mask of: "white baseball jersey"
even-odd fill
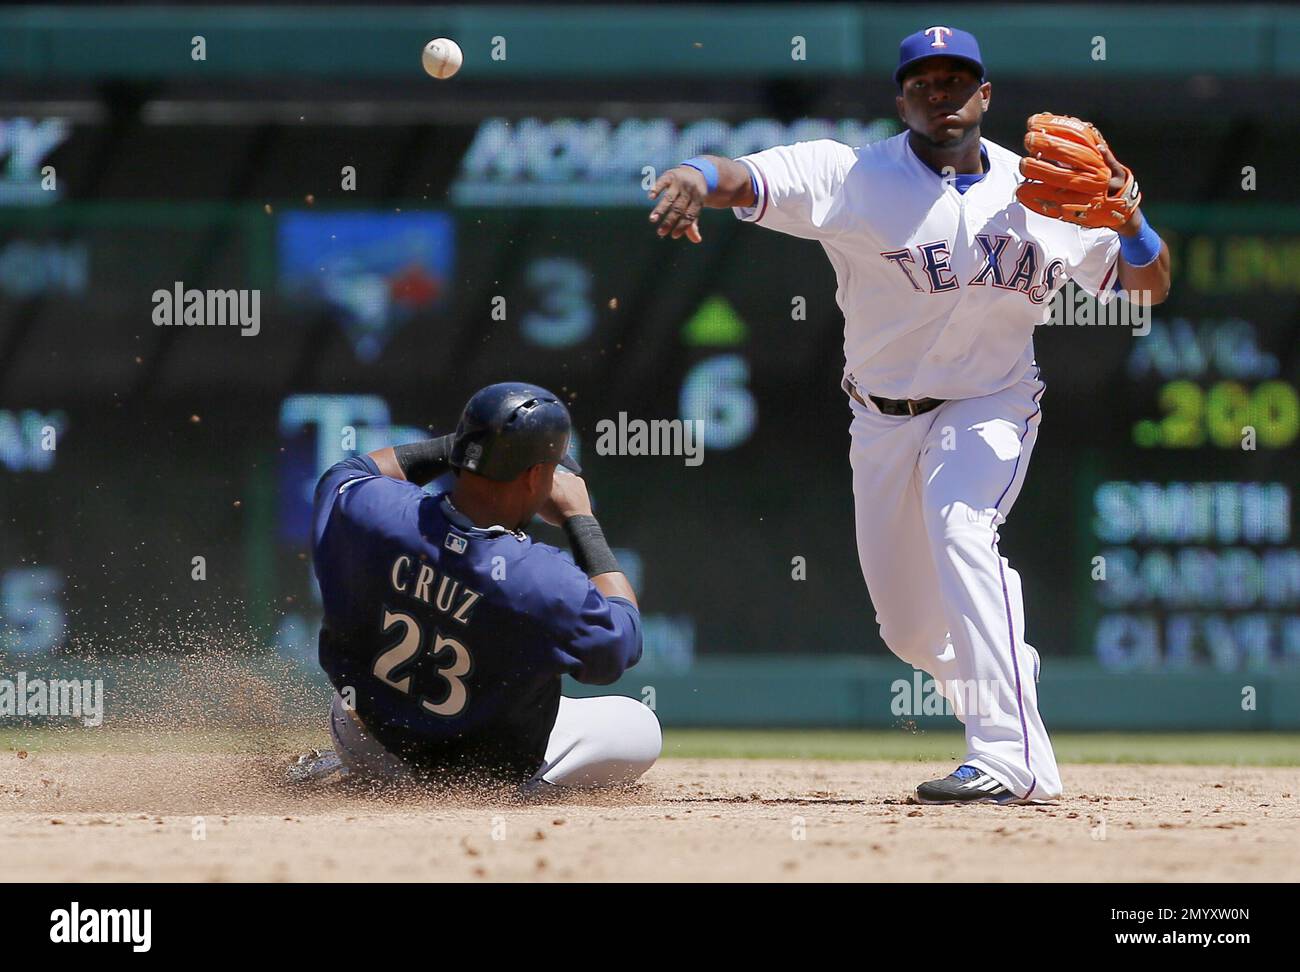
[[[1050,315],[1050,297],[1069,278],[1104,302],[1113,297],[1120,237],[1109,229],[1088,229],[1037,214],[1018,203],[1013,192],[1022,180],[1018,155],[986,139],[980,140],[989,164],[987,175],[963,193],[915,156],[906,133],[857,149],[829,139],[775,147],[739,159],[753,172],[759,195],[755,207],[735,210],[737,218],[822,243],[839,279],[836,300],[845,318],[845,378],[863,393],[898,399],[963,399],[995,393],[1019,381],[1033,357],[1032,329]]]

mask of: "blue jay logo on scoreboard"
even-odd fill
[[[439,212],[389,213],[363,212],[316,212],[292,211],[279,218],[280,287],[289,294],[329,306],[351,343],[358,361],[375,362],[396,332],[417,314],[438,310],[447,300],[454,255],[454,225],[450,214]]]

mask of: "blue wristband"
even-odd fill
[[[1146,220],[1142,217],[1142,227],[1135,236],[1120,236],[1120,253],[1126,263],[1135,268],[1148,266],[1157,259],[1161,252],[1162,244],[1161,238]]]
[[[694,168],[705,176],[707,189],[711,193],[717,190],[719,178],[718,170],[715,164],[703,157],[694,157],[685,161],[681,165]]]

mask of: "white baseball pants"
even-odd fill
[[[543,764],[530,782],[540,781],[562,787],[594,788],[632,783],[652,766],[660,754],[662,743],[660,726],[653,711],[635,699],[620,695],[577,699],[561,697],[556,722],[548,740]],[[350,772],[371,778],[399,779],[410,771],[404,762],[381,746],[347,710],[342,698],[336,694],[331,705],[330,730],[337,755]]]
[[[887,416],[850,398],[853,416],[850,428],[857,539],[860,562],[885,644],[900,658],[933,677],[966,729],[967,762],[999,780],[1021,798],[1055,799],[1062,791],[1052,746],[1037,707],[1038,653],[1026,641],[1020,578],[998,550],[998,532],[1021,489],[1040,422],[1039,400],[1045,387],[1033,366],[1015,385],[989,396],[951,401],[920,416]]]

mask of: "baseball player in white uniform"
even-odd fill
[[[845,317],[843,386],[852,412],[850,450],[860,562],[884,641],[899,658],[934,677],[965,727],[968,754],[951,776],[919,785],[916,798],[924,803],[1037,802],[1059,798],[1062,786],[1048,733],[1036,703],[1040,655],[1026,640],[1021,580],[998,549],[998,532],[1021,490],[1040,423],[1044,383],[1034,359],[1032,329],[1050,315],[1049,300],[1068,277],[1104,302],[1122,289],[1132,302],[1159,303],[1169,292],[1169,251],[1135,207],[1140,198],[1130,173],[1102,146],[1114,177],[1105,192],[1132,189],[1132,217],[1116,228],[1092,228],[1040,214],[1017,201],[1020,156],[980,136],[991,95],[976,39],[964,31],[937,25],[905,38],[899,50],[897,109],[907,132],[861,149],[826,139],[776,147],[736,160],[705,155],[665,172],[650,193],[657,202],[649,218],[661,235],[700,241],[700,208],[733,208],[737,218],[821,243],[837,273],[837,303]]]

